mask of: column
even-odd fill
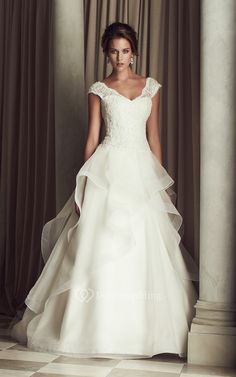
[[[54,0],[54,57],[55,79],[55,106],[56,152],[56,191],[57,213],[61,208],[75,188],[75,177],[83,161],[83,148],[87,124],[86,119],[87,115],[86,108],[87,103],[85,94],[84,83],[84,21],[83,0]]]
[[[236,288],[235,284],[236,274],[236,222],[235,218],[236,208],[236,81],[236,0],[202,0],[201,11],[201,144],[200,209],[200,286],[199,299],[195,305],[196,315],[192,322],[188,338],[188,363],[207,365],[231,367],[236,365]]]

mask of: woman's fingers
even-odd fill
[[[77,205],[75,201],[75,210],[78,215],[80,215],[80,211],[78,206]]]

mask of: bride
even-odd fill
[[[175,183],[163,166],[159,133],[159,105],[161,84],[153,77],[144,77],[134,73],[132,67],[134,56],[138,54],[136,33],[130,25],[116,22],[107,26],[102,37],[102,48],[112,67],[112,73],[102,81],[93,82],[88,91],[89,116],[87,140],[84,151],[84,163],[76,176],[75,189],[57,216],[44,225],[42,236],[42,252],[45,263],[42,273],[24,300],[27,306],[22,318],[11,327],[11,336],[32,349],[65,354],[72,353],[79,357],[149,358],[156,354],[167,352],[186,357],[188,333],[198,295],[191,280],[198,280],[198,269],[182,244],[179,232],[182,222],[182,217],[172,202],[171,195],[176,193],[169,187]],[[103,121],[105,126],[105,137],[99,144],[99,136]]]

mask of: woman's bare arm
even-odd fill
[[[88,93],[88,125],[87,138],[84,150],[84,161],[85,161],[93,154],[99,143],[100,127],[101,129],[102,120],[101,107],[100,100],[99,96],[96,95],[92,93]]]
[[[152,98],[152,110],[147,122],[147,137],[150,147],[150,148],[155,155],[159,160],[162,165],[162,155],[160,139],[159,118],[159,110],[160,94],[160,90],[158,90],[158,91]]]
[[[100,98],[96,95],[92,93],[88,93],[88,125],[87,138],[84,150],[84,161],[85,161],[93,154],[99,143],[99,138],[100,130],[102,122],[101,107],[100,102]],[[78,215],[80,215],[80,211],[75,201],[75,210]]]

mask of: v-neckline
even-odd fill
[[[132,99],[129,98],[125,96],[120,93],[115,89],[114,88],[110,88],[108,85],[101,81],[98,81],[102,84],[107,88],[114,92],[120,96],[131,102],[132,102],[139,98],[143,95],[144,90],[146,89],[149,78],[148,76],[146,79],[146,80],[145,84],[140,94],[136,97]]]

